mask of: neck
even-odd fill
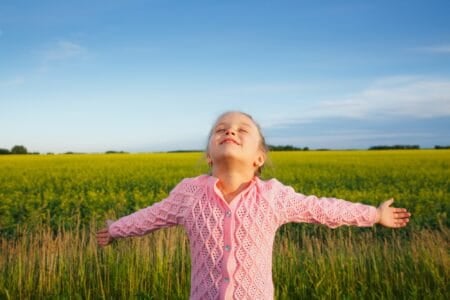
[[[217,186],[222,193],[225,200],[230,203],[233,198],[246,188],[254,177],[254,171],[248,172],[241,172],[229,170],[225,170],[213,167],[212,174],[215,178],[216,176],[219,180]]]

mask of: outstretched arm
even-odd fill
[[[377,209],[377,220],[376,222],[386,227],[393,228],[398,228],[405,227],[409,221],[409,217],[412,215],[404,208],[400,208],[390,207],[395,199],[392,198],[388,200],[380,204],[380,205]]]
[[[398,208],[390,207],[394,199],[383,202],[378,208],[374,206],[350,202],[345,200],[333,198],[319,198],[312,195],[308,196],[298,193],[291,187],[285,186],[276,180],[269,181],[273,186],[274,197],[279,200],[278,204],[281,212],[280,217],[280,224],[284,224],[290,222],[297,222],[320,223],[332,228],[335,228],[342,225],[365,226],[372,226],[376,223],[392,228],[400,228],[406,226],[411,215],[405,208]]]
[[[115,221],[107,221],[107,227],[98,231],[96,236],[98,245],[102,247],[106,246],[116,239],[126,237],[141,236],[161,228],[182,224],[187,210],[191,207],[190,203],[193,198],[192,194],[196,187],[192,179],[185,179],[172,190],[167,198],[148,207],[139,210],[129,215],[123,217]]]

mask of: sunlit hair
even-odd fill
[[[219,120],[223,117],[229,114],[235,113],[243,115],[250,119],[257,129],[260,138],[260,142],[259,146],[261,151],[267,156],[268,151],[269,153],[269,148],[267,144],[264,136],[261,129],[260,125],[254,120],[252,116],[246,113],[239,111],[229,111],[222,113],[216,120],[209,133],[208,137],[206,150],[205,154],[208,155],[209,151],[209,146],[210,140],[214,132],[215,127]],[[260,176],[264,167],[265,164],[262,165],[255,170],[255,176]]]

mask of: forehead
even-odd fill
[[[228,113],[223,115],[219,118],[215,124],[215,126],[233,124],[245,125],[251,127],[256,127],[256,126],[252,119],[251,119],[247,116],[241,113],[233,112],[232,113]]]

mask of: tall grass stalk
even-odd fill
[[[443,227],[439,230],[431,230],[409,231],[407,237],[399,235],[394,231],[379,233],[375,230],[358,230],[357,234],[352,228],[342,228],[335,230],[319,230],[319,236],[312,235],[311,230],[299,230],[292,228],[285,230],[285,234],[277,236],[274,254],[274,278],[277,299],[404,299],[448,299],[450,295],[449,282],[450,274],[449,231],[447,227]]]
[[[69,230],[61,229],[56,234],[46,226],[32,230],[25,228],[18,229],[19,234],[15,239],[0,238],[0,298],[23,299],[35,298],[100,299],[129,299],[133,298],[158,299],[164,298],[179,299],[188,299],[190,276],[189,269],[190,263],[187,239],[182,229],[174,228],[159,231],[145,237],[117,241],[112,245],[103,249],[97,247],[93,231],[86,228]]]
[[[14,238],[0,238],[0,298],[13,299],[45,298],[90,299],[187,299],[189,295],[190,279],[190,264],[188,240],[183,230],[179,228],[161,230],[144,237],[120,240],[102,250],[96,246],[93,230],[96,226],[93,222],[89,228],[61,229],[54,233],[47,225],[32,229],[26,228],[16,229],[20,234]],[[273,273],[277,299],[448,299],[450,290],[448,286],[450,261],[448,229],[411,231],[408,237],[398,237],[394,231],[380,236],[375,230],[366,230],[355,233],[352,229],[322,230],[316,235],[307,230],[289,225],[277,235],[274,251]]]

